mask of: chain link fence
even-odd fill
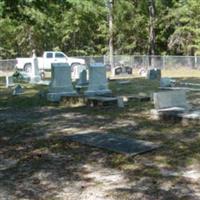
[[[162,70],[171,70],[175,71],[182,70],[199,70],[200,72],[200,56],[158,56],[136,55],[131,55],[133,56],[125,55],[114,55],[113,58],[114,63],[113,64],[114,67],[130,67],[135,71],[146,70],[149,68],[158,68]],[[88,66],[92,63],[98,63],[96,62],[104,63],[106,66],[107,71],[111,71],[111,67],[109,61],[109,56],[85,56],[83,57],[78,57],[85,59],[85,61]],[[11,59],[9,60],[0,60],[0,72],[4,72],[15,71],[16,59]]]
[[[16,63],[17,63],[16,59],[9,59],[7,60],[0,60],[0,71],[4,72],[9,71],[14,71]]]
[[[114,67],[121,65],[128,66],[137,69],[145,68],[146,69],[154,67],[154,68],[165,69],[165,70],[176,69],[184,68],[191,69],[199,69],[200,71],[200,56],[157,56],[137,55],[132,56],[124,55],[116,55],[114,56],[113,57],[114,63]],[[90,63],[97,62],[101,62],[108,66],[110,66],[109,61],[109,57],[107,56],[85,56],[87,57],[82,57],[86,62],[89,66]]]

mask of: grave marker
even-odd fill
[[[20,86],[22,85],[18,85],[13,89],[12,94],[14,96],[19,95],[24,93],[24,91],[22,87]]]
[[[73,88],[71,77],[71,67],[66,63],[53,63],[51,67],[52,67],[52,75],[51,82],[49,86],[49,93],[47,94],[47,98],[49,101],[56,102],[60,101],[61,97],[76,96],[77,94],[75,90]]]
[[[86,96],[105,95],[111,95],[111,90],[108,89],[108,85],[106,75],[106,69],[103,63],[97,63],[95,64],[90,65],[89,72],[89,85],[87,91],[85,93]]]
[[[147,79],[152,80],[160,80],[161,76],[161,70],[156,68],[152,69],[149,69],[147,73]]]
[[[39,70],[38,63],[38,59],[35,53],[35,50],[33,50],[32,62],[32,66],[31,71],[29,75],[30,75],[30,83],[34,83],[33,84],[37,83],[41,81],[40,71]]]
[[[11,76],[6,76],[6,88],[11,87],[15,85],[13,81],[13,77]]]

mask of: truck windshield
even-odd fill
[[[58,58],[64,58],[65,56],[61,53],[55,53],[55,57]]]
[[[47,53],[46,57],[49,58],[53,58],[53,53]]]

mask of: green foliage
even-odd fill
[[[40,54],[45,50],[53,50],[55,49],[64,51],[67,55],[100,55],[108,53],[108,43],[109,39],[108,28],[108,13],[107,0],[100,1],[98,0],[20,0],[0,0],[0,58],[14,58],[17,56],[29,56],[32,49],[37,49],[37,53]],[[200,52],[200,24],[199,26],[200,13],[199,0],[155,0],[156,10],[155,24],[156,40],[156,54],[194,54]],[[113,5],[114,31],[114,44],[115,54],[147,54],[149,46],[149,20],[148,1],[128,0],[115,0]]]

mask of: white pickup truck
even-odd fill
[[[46,51],[43,53],[43,57],[38,57],[38,65],[41,72],[42,73],[44,73],[44,71],[48,71],[51,70],[51,64],[54,63],[67,63],[72,67],[81,64],[81,65],[85,65],[85,60],[83,59],[70,57],[66,56],[63,52],[56,51]],[[27,72],[30,72],[32,67],[32,58],[16,58],[17,62],[16,67],[16,69],[23,70]]]

